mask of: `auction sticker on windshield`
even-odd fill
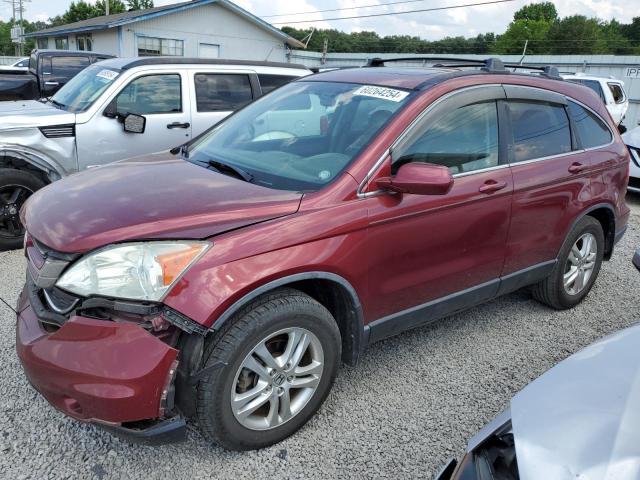
[[[365,96],[388,100],[395,102],[399,102],[406,98],[409,94],[409,92],[388,88],[373,86],[362,86],[352,94],[355,95]]]
[[[118,72],[117,72],[110,70],[105,69],[98,72],[96,76],[111,81],[115,79],[118,75]]]

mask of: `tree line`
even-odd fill
[[[91,4],[84,0],[76,0],[71,2],[68,9],[62,14],[51,18],[46,22],[39,21],[35,22],[30,22],[23,19],[22,26],[26,34],[49,28],[105,15],[106,11],[106,7],[105,0],[97,0],[95,4]],[[140,10],[154,7],[153,0],[108,0],[109,4],[109,14],[123,13],[127,11]],[[12,28],[19,24],[19,20],[15,22],[12,20],[5,22],[0,20],[0,55],[14,55],[15,51],[15,44],[12,43],[10,33]],[[31,39],[26,39],[24,51],[29,53],[35,46],[35,40]]]
[[[560,18],[553,3],[545,2],[526,5],[515,13],[512,21],[503,34],[487,33],[468,38],[461,36],[432,41],[426,40],[414,35],[395,35],[382,37],[371,31],[347,33],[332,29],[315,30],[308,45],[308,50],[323,51],[324,40],[328,40],[328,52],[408,53],[439,54],[522,54],[526,43],[527,47],[527,54],[599,54],[640,55],[640,17],[635,17],[628,25],[615,20],[605,21],[580,15],[574,15]],[[287,27],[281,29],[294,38],[303,39],[311,33],[310,29],[305,30]]]
[[[474,37],[448,37],[433,41],[423,39],[416,35],[401,35],[381,36],[372,31],[346,33],[335,29],[323,29],[314,31],[307,49],[321,52],[326,39],[329,52],[415,53],[432,54],[522,54],[526,42],[528,54],[599,54],[640,55],[640,17],[636,17],[628,24],[620,23],[614,19],[609,21],[577,15],[560,18],[552,1],[527,5],[516,12],[506,31],[501,34],[490,33],[480,34]],[[74,0],[64,14],[51,18],[46,22],[23,22],[23,27],[27,33],[91,18],[105,14],[105,0],[99,0],[93,5],[84,0]],[[111,14],[134,10],[153,8],[153,0],[108,0]],[[14,47],[10,38],[10,30],[14,25],[14,21],[0,22],[0,55],[13,55]],[[283,31],[298,40],[307,37],[312,31],[284,26]],[[35,47],[35,41],[28,39],[24,50],[29,51]]]

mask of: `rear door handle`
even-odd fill
[[[498,191],[503,189],[507,187],[507,181],[502,181],[488,180],[478,190],[482,193],[490,194]]]
[[[175,123],[168,124],[167,127],[169,129],[173,129],[177,128],[186,129],[190,127],[190,123],[186,123],[174,122]]]
[[[574,162],[569,166],[568,171],[573,174],[575,174],[583,172],[586,168],[586,166],[578,162]]]

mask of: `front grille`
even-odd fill
[[[640,178],[630,177],[629,178],[629,187],[633,188],[640,189]]]
[[[44,127],[40,127],[40,130],[43,135],[48,138],[54,138],[75,137],[75,124],[71,124],[67,125],[61,125]]]

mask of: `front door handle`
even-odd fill
[[[581,173],[585,170],[586,166],[578,162],[574,162],[569,166],[568,171],[573,174]]]
[[[482,193],[490,194],[498,191],[503,189],[507,187],[507,181],[502,181],[488,180],[478,190]]]
[[[175,123],[168,124],[167,127],[169,129],[173,129],[177,128],[186,129],[190,127],[190,123],[186,123],[174,122]]]

